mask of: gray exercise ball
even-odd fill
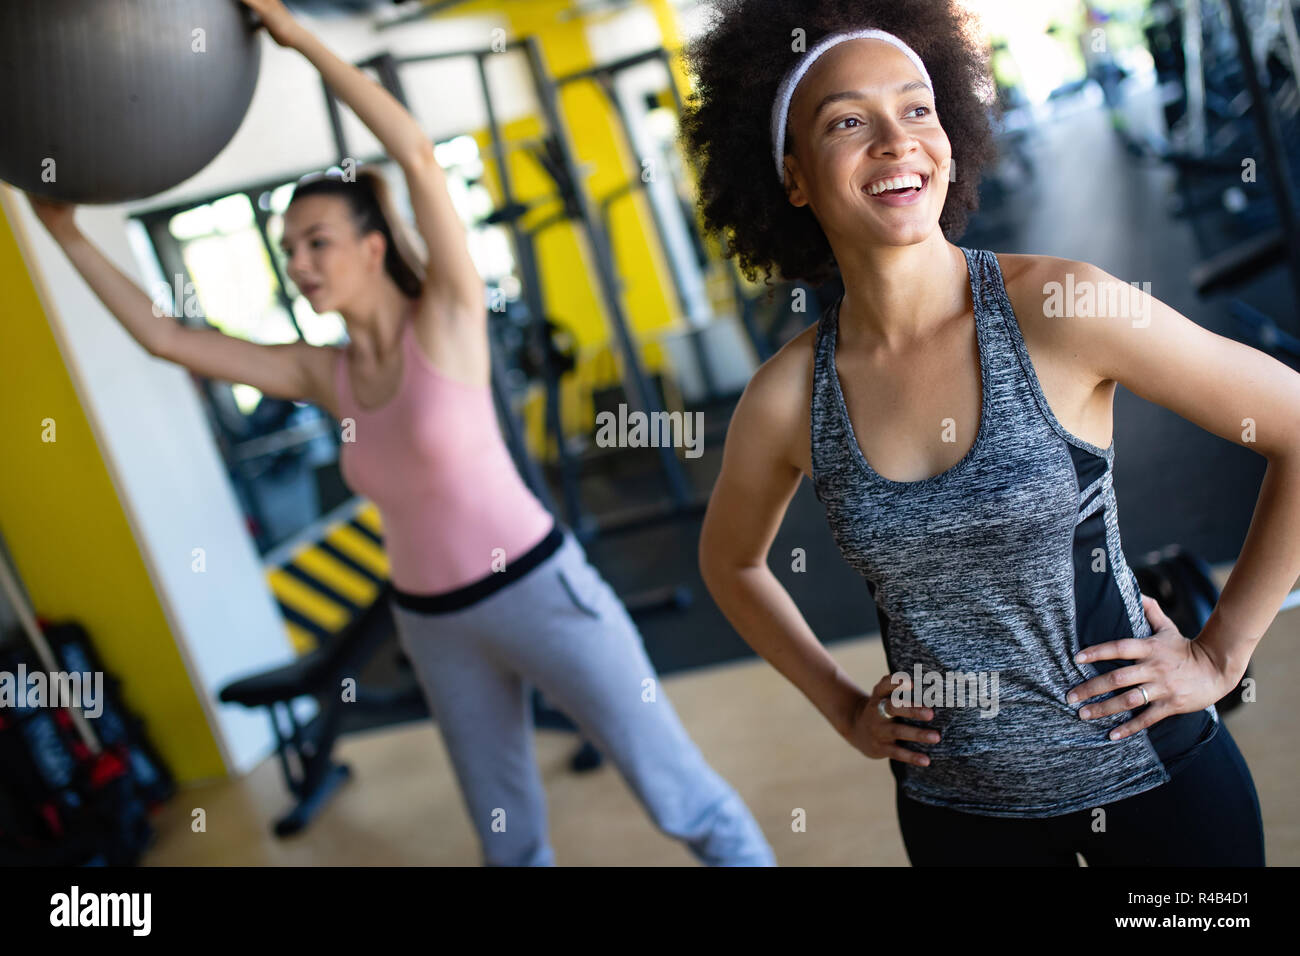
[[[256,16],[238,0],[0,0],[0,178],[27,192],[72,203],[109,204],[149,197],[179,184],[206,166],[230,141],[247,112],[260,73],[261,45]]]

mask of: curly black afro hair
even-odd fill
[[[837,274],[833,251],[810,208],[792,206],[774,174],[769,115],[779,82],[801,54],[791,49],[795,29],[803,29],[804,49],[812,49],[824,36],[850,29],[880,28],[901,38],[920,55],[934,84],[936,112],[951,145],[959,179],[950,183],[939,226],[950,241],[959,238],[978,203],[977,186],[980,172],[996,155],[987,100],[991,85],[986,52],[982,49],[971,15],[952,0],[713,0],[711,28],[689,44],[684,53],[696,87],[682,116],[681,140],[698,170],[699,199],[706,231],[729,238],[727,255],[736,257],[745,276],[755,282],[760,268],[769,284],[774,270],[786,281],[821,282]]]

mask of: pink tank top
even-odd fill
[[[373,502],[381,514],[392,583],[399,590],[418,595],[443,594],[484,578],[501,569],[499,548],[507,564],[539,543],[550,532],[555,520],[521,479],[499,429],[490,385],[470,386],[441,374],[418,345],[412,321],[405,320],[402,334],[403,360],[399,390],[387,404],[369,412],[359,406],[353,395],[345,350],[340,349],[335,373],[341,422],[355,421],[353,440],[340,443],[340,471],[349,489]]]

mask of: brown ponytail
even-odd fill
[[[385,270],[407,298],[417,299],[421,294],[426,273],[426,263],[415,247],[403,221],[397,213],[387,181],[379,170],[373,167],[364,166],[357,169],[355,181],[346,180],[339,175],[327,175],[300,181],[295,189],[289,205],[302,198],[318,195],[338,196],[346,200],[358,232],[364,236],[376,230],[386,239]]]

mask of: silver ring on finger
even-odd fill
[[[886,708],[886,698],[881,698],[878,702],[878,711],[882,717],[888,720],[894,720],[893,716],[889,714]]]
[[[1144,685],[1139,685],[1138,689],[1142,692],[1144,699],[1144,705],[1150,704],[1150,700],[1149,695]]]

